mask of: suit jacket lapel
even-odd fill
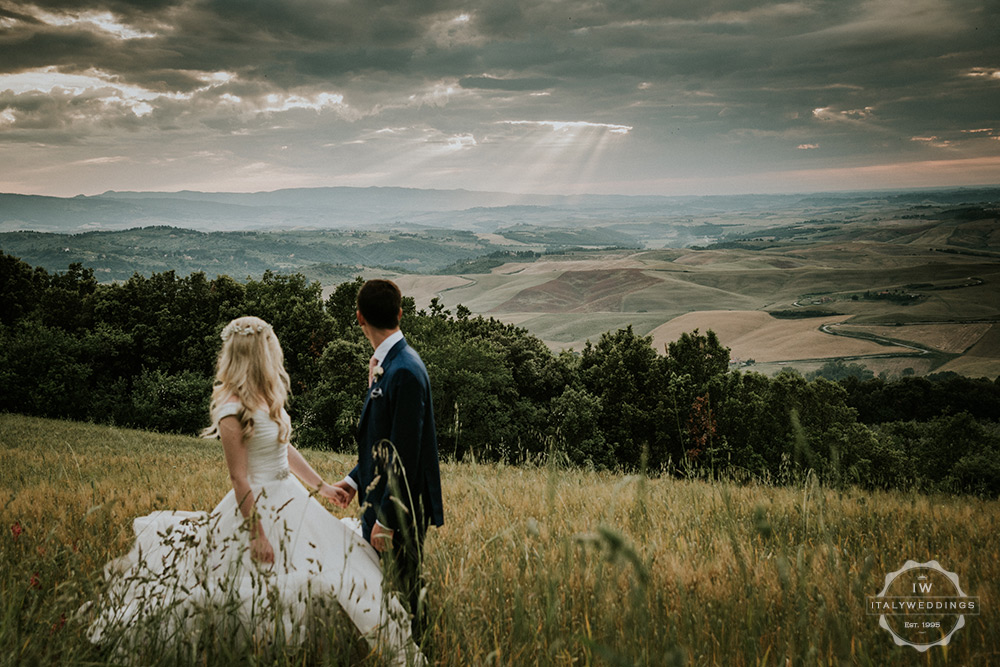
[[[407,345],[405,338],[399,341],[390,349],[381,365],[383,369],[383,378],[395,358]],[[380,381],[376,381],[368,388],[359,421],[359,430],[364,423],[368,409],[371,402],[373,389],[379,385]]]
[[[372,397],[372,391],[379,383],[375,382],[369,387],[366,394],[364,403],[362,409],[361,415],[359,419],[359,428],[362,426],[365,420]]]
[[[367,413],[368,408],[370,401],[370,389],[366,397],[363,406],[361,416],[359,417],[358,428],[360,432],[364,424]]]

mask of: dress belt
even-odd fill
[[[281,481],[287,479],[290,474],[290,469],[286,467],[273,472],[270,471],[254,472],[249,473],[253,482],[260,483],[271,481]]]

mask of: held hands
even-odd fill
[[[353,499],[357,491],[343,480],[332,485],[323,482],[318,491],[319,495],[329,500],[335,505],[342,508],[346,508]]]
[[[332,485],[325,482],[321,483],[317,493],[339,507],[346,508],[354,498],[357,492],[354,487],[343,480]],[[392,548],[392,543],[394,531],[384,528],[377,523],[373,526],[370,538],[371,545],[380,553]]]

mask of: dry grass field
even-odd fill
[[[756,359],[768,373],[790,364],[805,372],[823,363],[814,360],[860,357],[871,369],[897,374],[909,368],[921,374],[941,369],[991,377],[1000,369],[1000,349],[988,343],[987,327],[1000,321],[1000,262],[983,256],[938,252],[959,230],[964,234],[985,233],[978,225],[941,226],[896,220],[864,237],[756,250],[734,248],[706,250],[677,249],[591,252],[546,256],[532,263],[508,263],[485,274],[471,274],[444,280],[438,276],[399,276],[421,308],[435,295],[450,309],[461,303],[478,313],[525,327],[553,349],[582,349],[587,340],[596,341],[603,332],[629,326],[642,335],[652,335],[654,348],[694,328],[715,330],[737,359]],[[897,359],[890,356],[907,350],[843,336],[830,336],[816,330],[826,319],[774,320],[765,311],[817,306],[843,315],[835,321],[849,323],[855,330],[917,343],[959,358],[913,356]],[[919,298],[906,303],[856,297],[891,290],[921,294]],[[970,284],[971,276],[982,282]]]
[[[900,326],[870,325],[842,325],[838,330],[846,332],[859,332],[916,343],[950,354],[962,354],[976,344],[994,325],[987,323],[977,323],[973,324],[919,324]]]
[[[589,472],[544,465],[524,468],[447,463],[442,467],[447,525],[429,533],[426,564],[430,606],[436,617],[425,645],[434,665],[916,665],[994,665],[1000,662],[1000,503],[969,498],[825,489],[810,479],[788,488]],[[86,642],[85,623],[74,611],[99,592],[103,563],[129,549],[131,518],[159,509],[211,509],[229,488],[220,447],[213,441],[0,414],[0,665],[121,664]],[[910,559],[936,561],[958,573],[965,591],[980,598],[981,615],[969,617],[950,645],[921,654],[896,645],[865,610],[865,596],[877,594],[886,575]],[[377,665],[380,661],[341,628],[318,645],[231,647],[224,636],[203,645],[193,657],[165,652],[149,664]],[[306,456],[328,480],[342,475],[353,463],[350,456],[308,451]]]
[[[502,313],[513,312],[557,312],[561,313],[598,312],[619,312],[626,296],[658,284],[663,281],[638,269],[575,270],[562,272],[558,277],[540,285],[523,290],[514,297],[494,308],[494,312]]]
[[[821,325],[841,323],[848,317],[839,316],[799,319],[776,319],[763,311],[698,311],[678,317],[651,331],[654,347],[663,352],[665,344],[678,339],[683,333],[698,329],[703,333],[710,329],[716,332],[721,343],[730,348],[731,358],[743,360],[751,359],[766,362],[908,352],[905,348],[885,346],[869,341],[829,335],[820,331]]]
[[[995,377],[1000,376],[1000,325],[994,324],[967,352],[957,359],[951,361],[941,368],[942,371],[952,371],[975,377]]]

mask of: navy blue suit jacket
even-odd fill
[[[365,538],[370,540],[371,529],[376,520],[395,531],[399,538],[421,540],[428,524],[443,525],[443,517],[438,452],[430,384],[426,368],[419,356],[403,339],[390,349],[381,365],[383,373],[368,389],[358,427],[359,462],[349,475],[358,484],[358,499],[363,508],[362,525]]]

